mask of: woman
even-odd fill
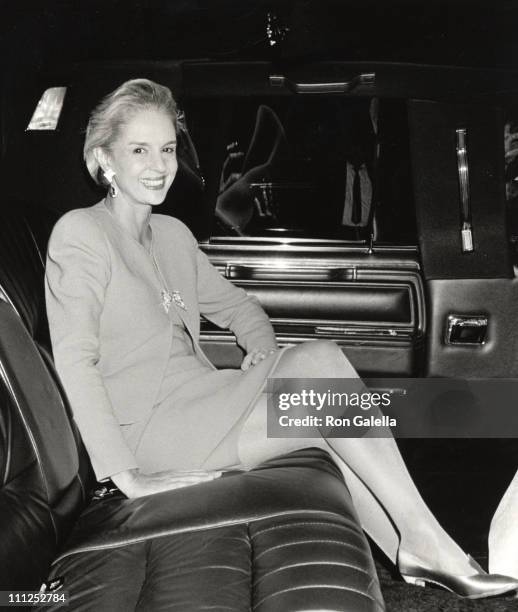
[[[319,446],[329,451],[346,478],[365,529],[398,564],[402,576],[410,582],[434,582],[467,597],[481,597],[516,590],[518,583],[503,576],[488,576],[465,555],[439,525],[414,486],[392,437],[369,437],[361,439],[275,439],[267,437],[263,388],[267,377],[356,377],[355,371],[334,342],[312,342],[279,351],[270,322],[256,300],[221,277],[201,251],[189,230],[178,219],[152,214],[152,209],[163,202],[177,171],[176,146],[177,125],[176,106],[169,89],[140,78],[123,84],[99,104],[90,117],[83,154],[92,178],[108,187],[107,197],[91,208],[70,211],[56,224],[49,245],[46,280],[47,306],[55,360],[98,480],[110,478],[130,498],[215,479],[225,469],[252,466],[265,459],[304,446]],[[240,370],[216,370],[198,346],[200,314],[234,333],[246,353]]]

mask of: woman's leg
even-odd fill
[[[465,575],[474,573],[472,568],[463,552],[441,527],[421,497],[410,476],[397,446],[388,429],[381,431],[370,430],[368,435],[362,438],[292,439],[268,438],[266,430],[266,400],[263,395],[244,424],[239,440],[239,455],[244,464],[252,465],[269,457],[301,447],[318,446],[329,450],[347,479],[361,520],[366,530],[394,561],[396,540],[394,530],[386,516],[388,513],[399,534],[400,548],[413,556],[425,566],[454,574]],[[358,376],[337,345],[331,342],[316,341],[305,343],[284,352],[273,374],[272,378],[351,378]],[[350,480],[351,471],[357,479]],[[385,437],[374,437],[381,434]]]
[[[518,578],[518,470],[501,500],[491,522],[488,541],[489,555],[489,572],[494,573],[500,573]]]
[[[350,493],[354,506],[357,510],[361,525],[363,529],[389,559],[392,563],[396,564],[400,538],[398,531],[382,506],[371,491],[348,465],[329,445],[327,450],[341,471]]]

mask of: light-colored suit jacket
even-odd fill
[[[49,242],[46,271],[46,302],[55,362],[98,480],[138,466],[119,425],[142,421],[148,416],[155,402],[171,350],[172,320],[161,304],[162,281],[150,255],[114,218],[102,201],[93,207],[69,211],[56,223]],[[178,220],[164,215],[152,214],[151,219],[154,256],[168,289],[179,292],[186,309],[173,304],[191,337],[195,351],[209,366],[213,367],[199,346],[200,315],[233,332],[242,348],[248,352],[256,348],[276,348],[273,328],[258,301],[230,283],[213,267],[186,226]]]

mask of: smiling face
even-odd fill
[[[151,108],[140,111],[121,127],[119,135],[103,157],[102,167],[115,171],[115,182],[121,197],[131,204],[138,205],[157,205],[163,202],[176,174],[178,166],[176,155],[176,132],[171,118],[162,110]]]

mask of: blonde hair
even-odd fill
[[[92,112],[87,126],[83,151],[83,156],[89,173],[95,182],[103,185],[107,184],[94,153],[95,148],[99,147],[109,150],[110,146],[117,138],[123,125],[134,116],[137,112],[151,108],[164,111],[170,117],[177,132],[178,132],[178,111],[176,103],[169,88],[147,79],[140,78],[126,81],[114,91],[103,98]]]

